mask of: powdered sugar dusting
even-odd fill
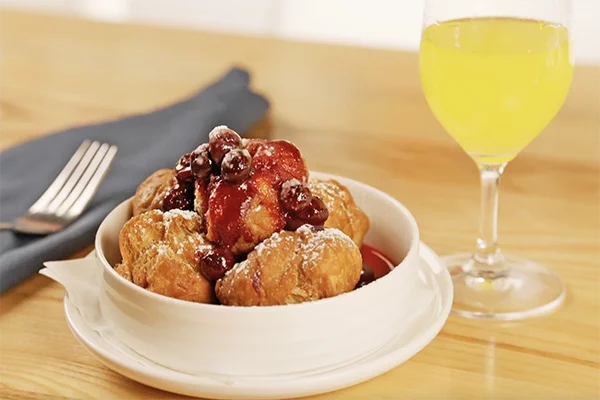
[[[320,191],[331,197],[336,198],[343,196],[344,190],[339,186],[332,181],[325,181],[311,180],[310,183],[314,190]]]
[[[248,262],[247,260],[242,261],[242,262],[234,264],[234,266],[230,269],[226,271],[223,277],[223,278],[233,274],[233,275],[237,275],[237,274],[241,269],[245,269]]]
[[[217,197],[217,195],[218,189],[217,191],[218,186],[216,186],[212,191],[209,196],[209,204],[214,201]],[[220,181],[219,183],[217,185],[220,185]]]
[[[278,247],[281,242],[283,241],[282,237],[281,232],[275,232],[268,238],[264,240],[256,246],[253,251],[259,258],[264,252]],[[247,274],[248,259],[234,265],[234,267],[225,273],[225,276],[232,274],[236,275],[242,273]]]
[[[233,275],[235,279],[239,274],[241,274],[247,277],[249,273],[249,269],[247,267],[249,261],[247,259],[239,263],[236,263],[231,269],[225,272],[224,277],[226,277],[230,275]]]
[[[298,252],[303,258],[303,263],[311,263],[322,257],[324,252],[328,246],[337,241],[343,241],[352,246],[356,246],[351,238],[341,231],[335,228],[327,228],[315,230],[312,226],[306,224],[299,227],[295,233],[301,235],[303,239]],[[275,249],[280,246],[286,236],[281,235],[284,231],[276,232],[255,247],[254,251],[257,257],[261,257],[264,252]],[[225,276],[243,274],[247,275],[249,272],[247,271],[248,259],[242,262],[237,264],[231,269],[225,273]],[[286,237],[291,239],[291,236]]]
[[[209,134],[209,139],[214,136],[218,134],[222,131],[230,129],[225,125],[220,125],[215,127],[214,127]]]
[[[313,228],[310,226],[312,225],[304,224],[297,229],[296,232],[303,235],[309,235],[313,233]]]
[[[196,212],[188,210],[173,209],[168,211],[163,214],[163,218],[165,225],[165,229],[169,229],[172,221],[177,218],[180,217],[186,220],[191,220],[200,216]]]
[[[177,246],[178,247],[177,254],[183,254],[184,246],[185,246],[184,243],[178,240],[175,240],[175,243]]]
[[[240,207],[241,215],[246,215],[250,209],[251,207],[250,208],[253,199],[252,197],[248,197],[241,205]]]
[[[254,250],[256,251],[257,256],[260,256],[264,251],[278,247],[278,246],[282,241],[282,239],[281,232],[275,232],[268,238],[262,242],[257,245]]]
[[[308,233],[312,234],[313,237],[327,239],[327,238],[336,240],[339,239],[344,240],[348,240],[352,241],[352,239],[340,230],[336,228],[330,228],[318,229],[314,230],[310,225],[306,224],[298,228],[296,232],[305,234]]]
[[[285,181],[282,185],[282,189],[287,190],[294,186],[298,186],[302,184],[302,182],[295,178]]]
[[[199,247],[209,249],[213,247],[208,243],[200,232],[190,231],[184,227],[177,230],[175,225],[170,225],[174,221],[182,222],[185,221],[201,221],[201,217],[196,212],[188,210],[173,209],[165,212],[160,211],[156,211],[157,215],[162,215],[163,219],[162,224],[165,229],[161,239],[151,245],[149,248],[156,252],[157,255],[164,255],[172,252],[180,256],[185,254],[187,249]],[[152,224],[154,225],[162,223],[146,216],[145,219],[148,225]],[[143,235],[147,234],[145,226],[141,224],[140,232]]]
[[[201,235],[200,238],[202,239],[202,243],[199,244],[197,248],[198,251],[201,252],[205,253],[213,249],[213,246],[209,243],[204,241],[204,239]]]
[[[198,216],[198,214],[193,211],[187,210],[173,209],[164,213],[163,216],[165,220],[169,220],[176,217],[177,216],[179,216],[185,219],[190,220]]]
[[[336,241],[344,241],[351,245],[355,245],[351,238],[337,228],[326,228],[318,230],[314,230],[310,225],[304,225],[295,230],[305,238],[305,240],[300,249],[300,253],[303,257],[303,261],[306,263],[312,263],[321,257],[327,246]]]
[[[271,157],[273,156],[273,152],[274,150],[272,146],[268,145],[265,144],[265,145],[260,146],[258,150],[255,155],[257,157],[263,155],[268,156],[266,157]]]
[[[254,157],[265,157],[269,158],[273,157],[276,151],[276,149],[272,144],[267,141],[260,143],[257,147],[255,152]],[[246,146],[249,142],[245,144],[244,145],[245,148]]]
[[[159,210],[154,210],[141,214],[140,218],[142,222],[147,225],[152,225],[155,221],[154,217],[152,216],[157,216],[162,214],[163,213]]]
[[[163,255],[166,254],[168,246],[164,243],[160,243],[158,246],[158,247],[157,251],[159,255]]]

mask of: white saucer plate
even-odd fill
[[[64,300],[65,314],[69,327],[77,339],[92,355],[109,368],[126,377],[146,385],[178,394],[215,399],[279,399],[314,395],[341,389],[361,383],[380,375],[402,364],[420,351],[435,338],[445,324],[451,309],[453,298],[452,282],[449,274],[437,255],[427,246],[421,243],[420,248],[421,264],[418,297],[414,299],[417,311],[409,328],[397,334],[393,340],[374,353],[354,362],[335,369],[316,373],[256,377],[198,376],[179,372],[156,364],[123,345],[109,329],[110,324],[98,313],[91,319],[82,315],[79,309],[66,296]],[[98,293],[90,293],[86,303],[97,303]],[[368,341],[368,325],[365,330],[353,334],[364,335]]]

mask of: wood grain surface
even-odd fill
[[[140,26],[97,23],[63,17],[1,11],[0,16],[0,148],[6,148],[35,137],[75,125],[91,123],[160,107],[187,95],[219,76],[232,65],[242,65],[252,72],[253,86],[272,100],[271,121],[273,136],[293,140],[301,149],[312,169],[350,176],[384,190],[403,202],[417,218],[424,241],[441,254],[469,250],[474,245],[478,215],[478,177],[474,164],[440,127],[427,107],[420,88],[416,54],[232,36]],[[451,317],[438,337],[412,360],[382,376],[351,388],[315,397],[321,399],[598,399],[600,395],[600,189],[600,68],[577,66],[569,98],[554,122],[507,168],[501,190],[500,241],[506,251],[536,260],[554,269],[565,280],[569,295],[563,308],[550,316],[518,323],[496,323],[472,321]],[[0,397],[6,399],[159,399],[179,397],[146,387],[112,372],[87,353],[71,334],[63,317],[63,288],[42,276],[35,276],[0,297]]]

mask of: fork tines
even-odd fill
[[[29,214],[35,214],[50,215],[69,220],[79,216],[93,197],[109,169],[117,150],[117,146],[93,141],[85,140],[80,146],[57,177],[39,199],[29,208]]]

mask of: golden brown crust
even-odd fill
[[[184,300],[212,304],[215,300],[213,286],[198,272],[195,251],[202,246],[210,247],[201,234],[202,219],[195,212],[175,210],[164,213],[159,210],[152,210],[134,217],[125,224],[120,232],[119,243],[122,256],[122,263],[115,266],[115,270],[122,276],[139,286],[163,295]]]
[[[216,293],[220,302],[225,305],[248,306],[262,306],[298,303],[332,297],[353,290],[360,278],[362,267],[362,261],[360,250],[352,240],[337,229],[326,229],[315,231],[305,226],[294,232],[282,232],[276,233],[255,248],[244,262],[238,264],[220,280],[216,283]]]
[[[359,247],[362,246],[363,239],[369,228],[370,222],[368,217],[356,204],[351,194],[347,188],[336,180],[326,180],[310,179],[309,184],[312,194],[321,198],[327,206],[329,212],[329,216],[324,227],[336,228],[340,230],[350,237]]]
[[[133,215],[136,216],[147,211],[157,209],[161,209],[164,198],[167,192],[177,183],[172,169],[162,169],[157,171],[156,171],[139,185],[132,201],[132,207]]]

